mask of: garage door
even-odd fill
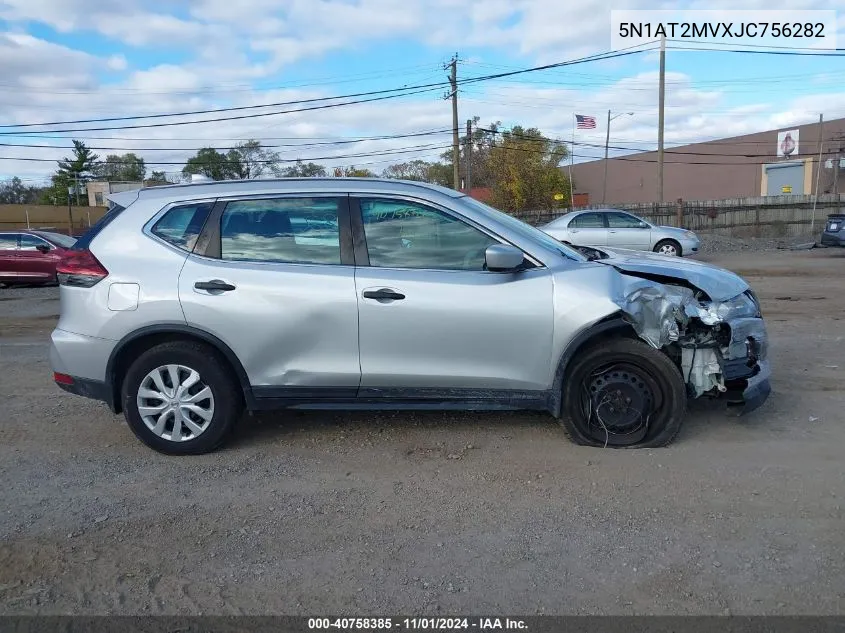
[[[804,161],[767,165],[766,169],[768,185],[766,195],[770,196],[781,195],[802,195],[804,192]]]

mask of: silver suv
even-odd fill
[[[574,442],[595,446],[660,446],[672,441],[682,424],[688,397],[719,394],[738,409],[755,409],[769,394],[766,332],[756,297],[738,275],[702,263],[650,254],[599,253],[593,261],[544,233],[456,191],[414,182],[340,178],[236,181],[151,188],[111,195],[112,209],[68,253],[56,268],[61,286],[61,318],[52,335],[51,362],[56,383],[67,391],[105,401],[114,413],[123,412],[133,432],[150,447],[166,453],[204,453],[222,444],[244,411],[284,408],[544,410],[557,417]]]

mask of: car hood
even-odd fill
[[[699,261],[647,252],[624,249],[608,249],[602,248],[601,251],[607,254],[608,258],[593,260],[599,263],[612,266],[622,272],[671,277],[684,280],[706,293],[713,301],[725,301],[733,298],[749,289],[749,285],[738,275],[723,268]]]

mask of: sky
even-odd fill
[[[457,53],[459,80],[576,59],[610,51],[610,9],[730,9],[735,3],[725,0],[660,2],[633,0],[323,0],[0,0],[0,127],[0,179],[19,176],[29,184],[44,184],[55,169],[54,160],[70,155],[71,138],[83,140],[101,156],[133,151],[146,159],[149,168],[177,174],[185,160],[203,146],[226,148],[251,138],[275,147],[283,159],[366,167],[378,173],[392,163],[415,159],[435,160],[451,143],[451,108],[440,85],[417,94],[348,106],[191,125],[42,134],[9,126],[46,122],[158,114],[314,99],[447,81],[446,63]],[[671,44],[666,57],[666,144],[671,145],[774,129],[845,116],[845,57],[805,57],[674,50]],[[653,51],[465,85],[459,91],[459,118],[462,132],[468,119],[538,128],[549,137],[571,140],[573,113],[596,116],[597,129],[577,131],[576,162],[602,157],[608,108],[614,113],[610,145],[621,148],[656,149],[659,55]],[[773,9],[836,9],[837,0],[748,0],[742,8],[761,12]],[[226,114],[132,120],[126,126],[216,117]],[[33,128],[62,130],[122,125],[118,122]],[[266,114],[305,106],[248,109],[227,114]],[[845,13],[837,14],[839,46],[845,48]],[[365,137],[429,134],[377,140]]]

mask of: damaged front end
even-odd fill
[[[676,363],[682,373],[689,395],[696,398],[703,395],[724,397],[731,408],[740,414],[760,407],[770,393],[770,371],[767,359],[767,336],[758,301],[751,290],[747,289],[728,300],[713,300],[703,290],[666,281],[662,283],[646,278],[626,287],[626,292],[616,300],[626,319],[640,337],[656,349],[663,349]]]

